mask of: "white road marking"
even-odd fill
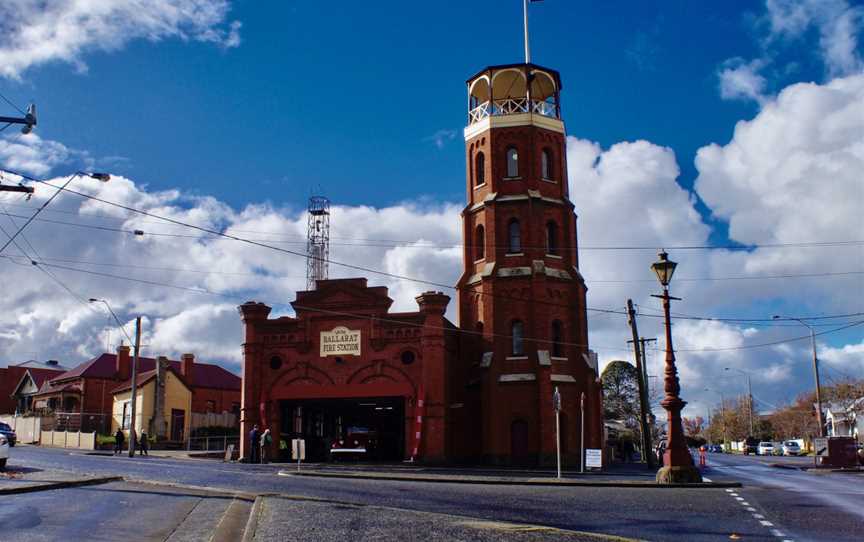
[[[734,490],[732,489],[726,489],[724,490],[728,493],[734,493]]]
[[[703,477],[703,481],[710,483],[712,483],[712,480],[706,477]]]
[[[744,501],[744,498],[739,496],[737,496],[733,498],[737,499],[736,500],[740,501]]]
[[[765,516],[761,514],[753,514],[753,517],[760,520],[765,519]]]
[[[768,527],[772,527],[774,526],[772,522],[765,520],[761,520],[760,523],[764,526]]]
[[[749,507],[750,505],[750,503],[745,501],[739,503],[743,506],[745,506]]]
[[[781,538],[785,536],[782,532],[777,529],[771,529],[771,532],[773,536]]]
[[[748,507],[747,510],[751,512],[756,512],[756,509],[753,507]]]

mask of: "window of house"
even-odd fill
[[[131,419],[131,408],[130,401],[124,401],[122,408],[122,420],[121,429],[126,430],[130,429]]]
[[[553,180],[552,171],[552,155],[550,150],[544,149],[541,154],[541,175],[543,179],[548,180]]]
[[[551,332],[552,350],[551,355],[554,357],[563,357],[563,347],[562,343],[563,339],[563,330],[562,323],[558,320],[553,320],[551,328]]]
[[[506,161],[507,177],[518,177],[519,175],[518,153],[516,147],[509,147],[506,153]]]
[[[508,249],[508,253],[521,253],[521,233],[520,224],[517,219],[512,219],[508,225],[508,234],[509,238]]]
[[[546,224],[546,250],[547,254],[558,255],[558,243],[557,224],[551,221]]]
[[[215,412],[216,406],[215,401],[213,400],[207,400],[206,403],[206,412],[209,413]]]
[[[514,320],[511,326],[512,346],[512,355],[517,356],[524,355],[524,327],[522,322],[518,320]]]
[[[485,230],[483,225],[478,225],[476,229],[475,240],[475,260],[479,260],[485,258]]]
[[[474,171],[475,175],[475,183],[477,186],[485,184],[485,156],[483,152],[478,152],[475,157]]]

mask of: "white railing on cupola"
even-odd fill
[[[469,124],[473,124],[491,116],[503,116],[527,113],[533,113],[552,118],[559,118],[557,108],[555,104],[539,100],[528,100],[528,98],[507,98],[503,99],[483,102],[478,105],[469,111]]]

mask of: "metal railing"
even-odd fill
[[[239,449],[239,436],[209,436],[207,437],[193,437],[188,440],[186,447],[187,451],[210,451],[217,452],[227,450],[228,446],[233,444],[235,449]]]
[[[557,105],[546,101],[536,100],[529,100],[526,98],[507,98],[499,100],[489,101],[481,103],[469,111],[469,123],[475,123],[491,116],[504,116],[525,113],[533,113],[552,118],[559,118]]]

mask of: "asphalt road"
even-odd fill
[[[217,461],[95,456],[34,447],[16,447],[12,464],[38,468],[71,470],[94,475],[122,475],[129,478],[253,492],[272,492],[360,505],[387,507],[413,512],[428,512],[453,515],[472,519],[536,524],[563,529],[603,533],[649,540],[728,540],[733,534],[747,540],[853,540],[853,534],[864,532],[860,516],[851,513],[836,502],[815,501],[807,493],[776,485],[777,476],[802,476],[811,481],[816,476],[768,467],[750,458],[722,456],[706,475],[715,480],[740,480],[748,485],[740,490],[706,489],[494,486],[360,480],[337,480],[276,476],[277,466],[265,465],[225,464]],[[311,531],[328,521],[327,515],[304,515]],[[56,496],[56,507],[68,507],[75,503]],[[6,501],[22,503],[31,497],[7,496]],[[837,484],[833,476],[816,478],[830,484]],[[861,481],[850,477],[847,484]],[[111,514],[110,508],[100,513]]]
[[[802,471],[796,467],[809,467],[813,465],[813,458],[795,457],[769,457],[708,454],[709,468],[706,475],[716,480],[736,479],[745,485],[737,494],[753,506],[738,504],[744,508],[757,508],[753,515],[764,515],[773,524],[771,528],[800,540],[861,541],[864,537],[864,473],[816,473]]]

